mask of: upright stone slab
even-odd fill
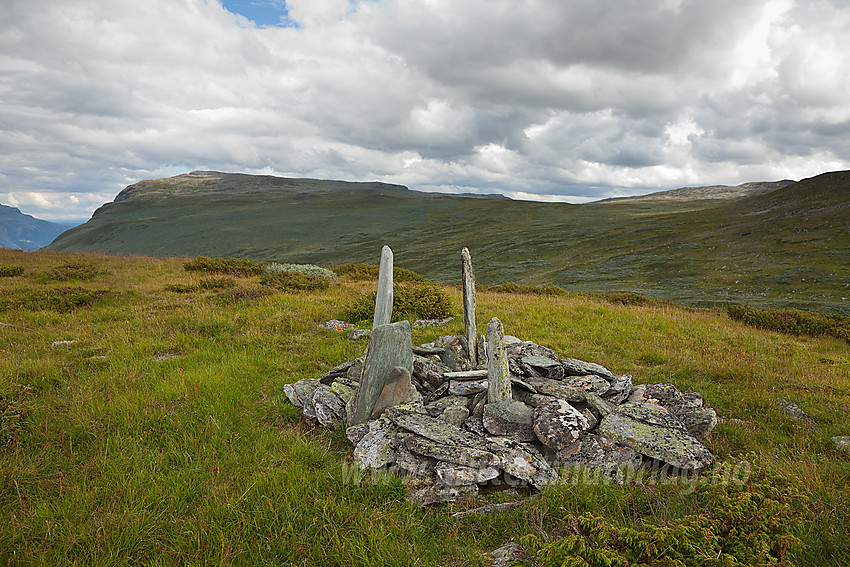
[[[373,330],[382,325],[386,325],[391,324],[393,299],[393,252],[386,244],[382,249],[379,272],[378,287],[376,298],[373,325]]]
[[[468,249],[464,247],[461,254],[462,281],[465,333],[465,337],[467,341],[470,365],[474,367],[478,365],[477,340],[476,307],[476,302],[475,281],[471,258]]]
[[[375,408],[376,403],[388,382],[393,378],[395,367],[404,367],[410,374],[413,366],[413,357],[410,325],[408,321],[402,321],[394,324],[384,325],[374,328],[371,335],[353,413],[350,417],[350,424],[355,425],[366,421],[370,419]]]
[[[488,402],[492,403],[511,399],[511,381],[507,355],[505,347],[503,326],[498,318],[492,318],[488,325]]]

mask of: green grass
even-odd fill
[[[327,289],[284,293],[258,283],[260,276],[233,277],[231,284],[201,286],[206,274],[183,270],[185,260],[0,250],[0,264],[26,266],[24,274],[0,280],[2,298],[23,287],[48,295],[69,285],[41,279],[44,269],[83,260],[97,269],[93,279],[72,284],[92,293],[110,290],[95,301],[68,311],[21,304],[0,309],[0,410],[4,417],[0,455],[0,565],[489,565],[485,553],[515,538],[542,559],[546,544],[568,548],[567,537],[586,534],[585,545],[604,549],[591,521],[609,530],[633,529],[635,542],[701,525],[699,517],[725,518],[753,499],[763,498],[766,506],[729,519],[730,525],[754,525],[747,518],[758,518],[753,542],[761,529],[802,542],[787,549],[789,565],[844,565],[850,562],[850,457],[831,448],[829,437],[850,434],[850,345],[831,336],[797,336],[757,328],[732,319],[723,309],[685,309],[672,304],[614,303],[588,295],[540,295],[482,292],[478,296],[478,328],[497,315],[508,333],[553,348],[561,355],[597,362],[618,373],[631,373],[636,383],[673,382],[682,390],[699,390],[724,420],[706,441],[722,463],[752,462],[751,480],[721,492],[658,483],[632,486],[568,484],[544,491],[510,513],[454,518],[451,513],[481,504],[518,498],[498,492],[467,502],[422,510],[407,503],[402,479],[366,477],[359,484],[351,483],[350,446],[341,432],[312,428],[286,400],[282,385],[304,378],[315,378],[336,365],[361,355],[365,346],[317,325],[342,313],[376,286],[375,281],[335,280]],[[816,431],[788,419],[772,401],[780,396],[800,405],[818,426]],[[425,343],[442,334],[463,332],[457,319],[445,329],[413,328],[414,342]],[[441,286],[457,312],[461,291]],[[780,512],[781,526],[770,525],[764,509]]]

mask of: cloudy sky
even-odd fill
[[[84,218],[130,183],[197,169],[401,183],[413,189],[507,194],[515,198],[578,202],[677,187],[805,177],[850,166],[850,5],[841,0],[5,0],[0,15],[0,202],[46,219]]]

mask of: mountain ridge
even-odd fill
[[[0,247],[13,249],[34,250],[50,244],[54,239],[69,228],[69,226],[40,219],[21,212],[18,208],[0,204]]]
[[[453,282],[457,274],[455,254],[464,246],[473,253],[478,281],[485,285],[507,280],[535,284],[553,283],[575,291],[629,291],[692,304],[730,301],[816,308],[850,314],[850,288],[850,230],[846,227],[850,172],[833,172],[774,189],[731,199],[702,199],[612,200],[580,204],[531,202],[415,192],[401,186],[277,178],[278,190],[264,192],[257,189],[268,179],[236,174],[194,172],[173,178],[140,182],[116,200],[101,207],[89,222],[61,234],[49,249],[163,256],[228,256],[270,261],[332,265],[354,262],[374,263],[381,247],[388,243],[396,252],[396,263],[436,280]],[[245,187],[210,187],[209,176],[230,176],[225,182],[256,184]]]

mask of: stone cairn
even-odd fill
[[[504,334],[502,323],[495,317],[487,325],[487,335],[477,339],[474,277],[469,252],[465,247],[461,255],[465,332],[463,336],[442,336],[432,343],[413,346],[409,322],[391,323],[393,253],[386,245],[382,251],[373,330],[364,356],[338,366],[317,379],[305,379],[283,386],[289,401],[302,408],[304,417],[329,427],[347,424],[346,435],[354,446],[353,457],[360,469],[392,470],[421,479],[410,500],[425,505],[473,496],[486,484],[513,486],[523,483],[539,490],[577,471],[591,471],[607,481],[622,482],[640,468],[696,472],[713,464],[712,454],[701,442],[717,423],[716,411],[704,406],[700,393],[683,393],[671,384],[632,385],[631,375],[617,375],[598,364],[559,356],[551,349]]]

